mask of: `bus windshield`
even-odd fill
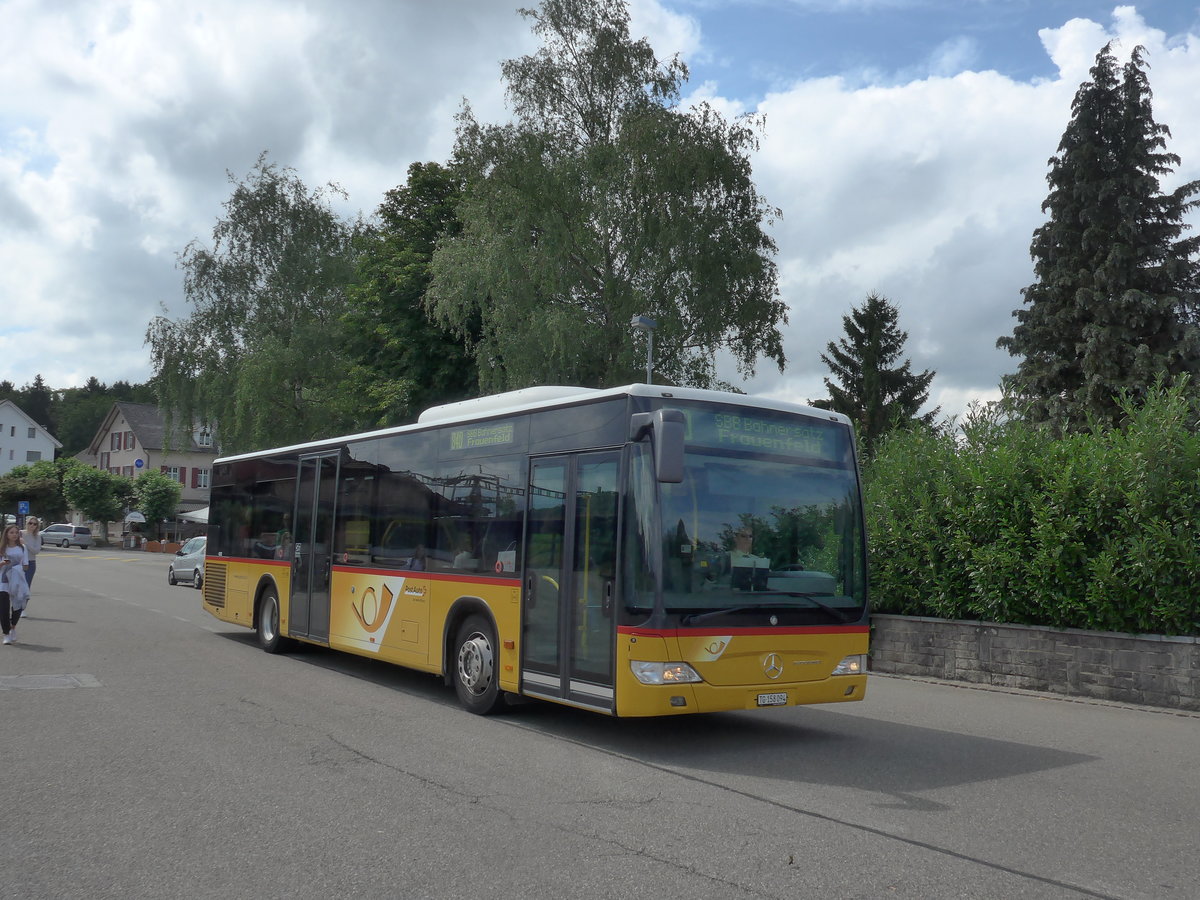
[[[719,442],[701,428],[691,427],[682,483],[658,485],[662,610],[684,627],[735,624],[745,616],[773,615],[779,624],[846,624],[861,621],[866,603],[864,547],[858,481],[845,425],[804,418],[810,438],[801,444],[782,442],[778,435],[753,441],[749,436],[769,432],[761,423],[771,421],[758,412],[751,428],[743,415],[739,431]],[[627,604],[647,609],[652,598],[634,588]],[[798,419],[778,417],[783,431]],[[630,474],[639,479],[636,462]]]

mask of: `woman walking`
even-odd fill
[[[3,644],[13,644],[16,639],[15,628],[28,601],[28,587],[25,574],[28,559],[20,531],[16,524],[5,526],[0,544],[0,628],[3,632]]]
[[[27,519],[25,531],[22,537],[27,554],[28,562],[26,573],[27,586],[31,589],[36,569],[36,558],[42,547],[40,520],[32,516]]]

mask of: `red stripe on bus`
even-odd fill
[[[512,587],[519,587],[521,583],[519,578],[499,578],[486,576],[462,575],[447,573],[437,573],[418,570],[350,566],[346,565],[335,565],[332,570],[344,573],[389,576],[402,576],[408,578],[490,585],[502,585]],[[290,568],[291,564],[290,560],[282,560],[240,557],[208,556],[205,562],[223,563],[234,562],[239,563]]]

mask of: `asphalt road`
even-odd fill
[[[250,632],[220,623],[201,611],[198,591],[166,583],[167,558],[156,554],[44,549],[29,611],[17,644],[0,648],[0,897],[782,898],[1195,898],[1200,890],[1200,716],[873,676],[865,703],[657,720],[616,720],[535,702],[499,718],[471,717],[436,678],[321,650],[272,657],[258,650]]]

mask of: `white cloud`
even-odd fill
[[[535,48],[515,1],[451,0],[446,2],[235,0],[164,4],[148,0],[0,1],[0,299],[24,315],[24,325],[0,325],[0,378],[24,385],[40,372],[54,388],[80,384],[88,377],[142,381],[151,374],[141,335],[162,302],[175,316],[185,312],[176,255],[194,237],[206,241],[230,189],[226,171],[243,178],[264,148],[278,164],[294,166],[308,186],[337,181],[351,194],[344,211],[370,213],[413,161],[447,159],[454,138],[454,116],[465,96],[484,122],[506,117],[498,62]],[[1172,128],[1171,149],[1185,160],[1173,183],[1200,176],[1200,118],[1193,113],[1200,80],[1200,35],[1168,35],[1149,27],[1133,7],[1118,7],[1104,23],[1078,19],[1037,32],[1059,75],[1029,85],[989,72],[965,71],[977,49],[968,37],[948,41],[904,76],[809,79],[779,90],[760,102],[768,121],[754,173],[765,196],[786,214],[775,228],[783,293],[792,310],[785,343],[791,366],[783,377],[767,364],[745,389],[803,400],[823,393],[820,351],[841,334],[841,317],[873,289],[898,304],[916,369],[936,369],[932,398],[952,412],[973,397],[987,397],[1013,361],[994,347],[1032,274],[1027,252],[1032,231],[1042,220],[1046,164],[1069,117],[1071,97],[1106,39],[1147,46],[1157,118]],[[682,15],[653,0],[631,0],[631,31],[649,36],[660,56],[706,54],[700,0]],[[746,111],[744,98],[722,96],[718,84],[691,83],[689,101],[705,100],[730,117]],[[763,61],[749,58],[730,62],[747,68]]]
[[[488,0],[435,4],[313,2],[213,0],[198,6],[140,1],[43,4],[33,0],[0,2],[0,81],[6,88],[0,111],[0,274],[0,297],[29,314],[32,325],[15,334],[10,323],[0,335],[0,376],[22,385],[41,372],[53,388],[81,384],[90,376],[143,381],[151,374],[141,336],[161,301],[177,316],[184,311],[176,254],[193,238],[207,239],[230,189],[226,173],[242,178],[264,149],[277,164],[293,166],[310,187],[336,180],[351,194],[345,212],[372,211],[386,190],[402,182],[410,161],[448,158],[454,135],[453,116],[465,95],[487,119],[503,115],[498,61],[533,46],[527,27],[509,6]]]
[[[647,37],[660,59],[678,54],[682,57],[689,58],[703,51],[703,43],[699,24],[694,17],[667,10],[655,0],[630,0],[630,34],[635,39]]]
[[[936,48],[930,59],[929,74],[933,76],[949,77],[969,68],[979,55],[978,43],[974,39],[961,35],[944,42]]]
[[[991,72],[966,72],[950,77],[931,77],[900,84],[857,86],[838,78],[813,79],[767,97],[758,108],[767,115],[767,131],[754,171],[765,197],[785,210],[778,230],[782,295],[792,309],[784,340],[790,366],[783,381],[765,364],[748,389],[803,400],[825,395],[820,379],[829,373],[818,358],[828,342],[843,337],[842,317],[872,290],[885,294],[899,307],[914,370],[935,369],[930,402],[958,415],[972,398],[994,398],[1001,375],[1014,369],[1017,361],[995,347],[996,338],[1010,333],[1021,290],[1033,277],[1028,251],[1033,230],[1044,221],[1047,163],[1069,118],[1071,99],[1102,45],[1118,38],[1126,55],[1137,43],[1147,47],[1157,119],[1173,127],[1171,147],[1185,162],[1172,183],[1200,177],[1200,157],[1194,113],[1185,113],[1200,89],[1200,40],[1170,42],[1127,7],[1117,9],[1111,29],[1080,18],[1039,33],[1061,76],[1029,85]]]
[[[1038,33],[1043,45],[1059,72],[1059,78],[1075,86],[1086,80],[1096,54],[1111,37],[1101,24],[1087,19],[1076,18],[1071,20],[1061,27],[1041,29]]]

